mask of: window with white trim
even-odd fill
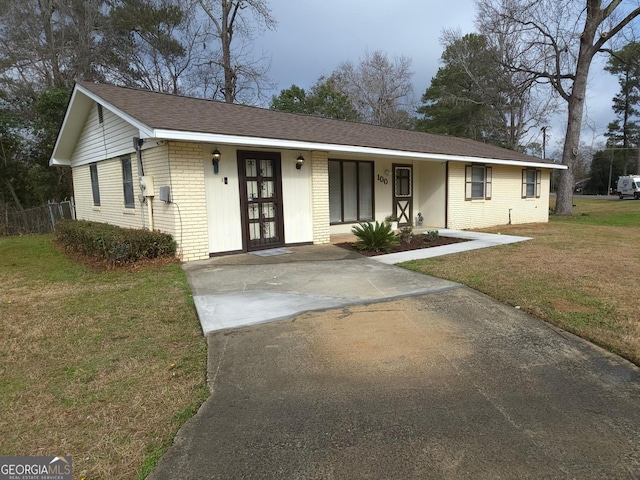
[[[533,169],[524,169],[522,172],[522,198],[539,198],[541,190],[541,171]]]
[[[492,168],[480,165],[470,165],[465,167],[465,200],[470,200],[483,199],[487,200],[491,199],[492,191]]]
[[[100,206],[100,195],[98,174],[97,167],[97,163],[89,164],[92,191],[93,201],[94,206]]]
[[[127,156],[121,157],[122,171],[123,182],[124,202],[126,208],[135,208],[135,198],[133,185],[133,181],[131,161],[131,157],[129,155]]]

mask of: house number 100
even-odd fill
[[[388,179],[378,174],[377,177],[378,181],[386,185],[387,183],[388,185]]]

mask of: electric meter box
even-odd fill
[[[140,186],[144,197],[154,197],[154,185],[152,176],[142,176],[140,179]]]

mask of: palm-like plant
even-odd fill
[[[376,252],[385,251],[398,244],[398,240],[391,228],[391,225],[387,223],[380,223],[376,221],[375,224],[371,223],[361,223],[353,227],[352,232],[359,240],[353,243],[355,247],[361,250],[372,250]]]

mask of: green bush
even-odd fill
[[[391,225],[387,223],[380,223],[376,221],[375,225],[371,223],[362,223],[352,228],[352,232],[359,240],[354,242],[354,246],[361,250],[385,251],[398,244],[398,240],[391,228]]]
[[[103,258],[113,265],[120,263],[129,263],[144,259],[150,259],[165,256],[175,256],[177,244],[170,234],[153,231],[123,228],[99,222],[63,220],[56,223],[55,238],[67,249],[72,250],[88,256]]]
[[[425,242],[432,242],[439,238],[439,234],[438,230],[429,230],[424,234],[425,238]]]
[[[397,235],[401,243],[410,243],[414,235],[413,232],[413,227],[411,226],[406,226],[402,228],[401,228],[399,233]]]

